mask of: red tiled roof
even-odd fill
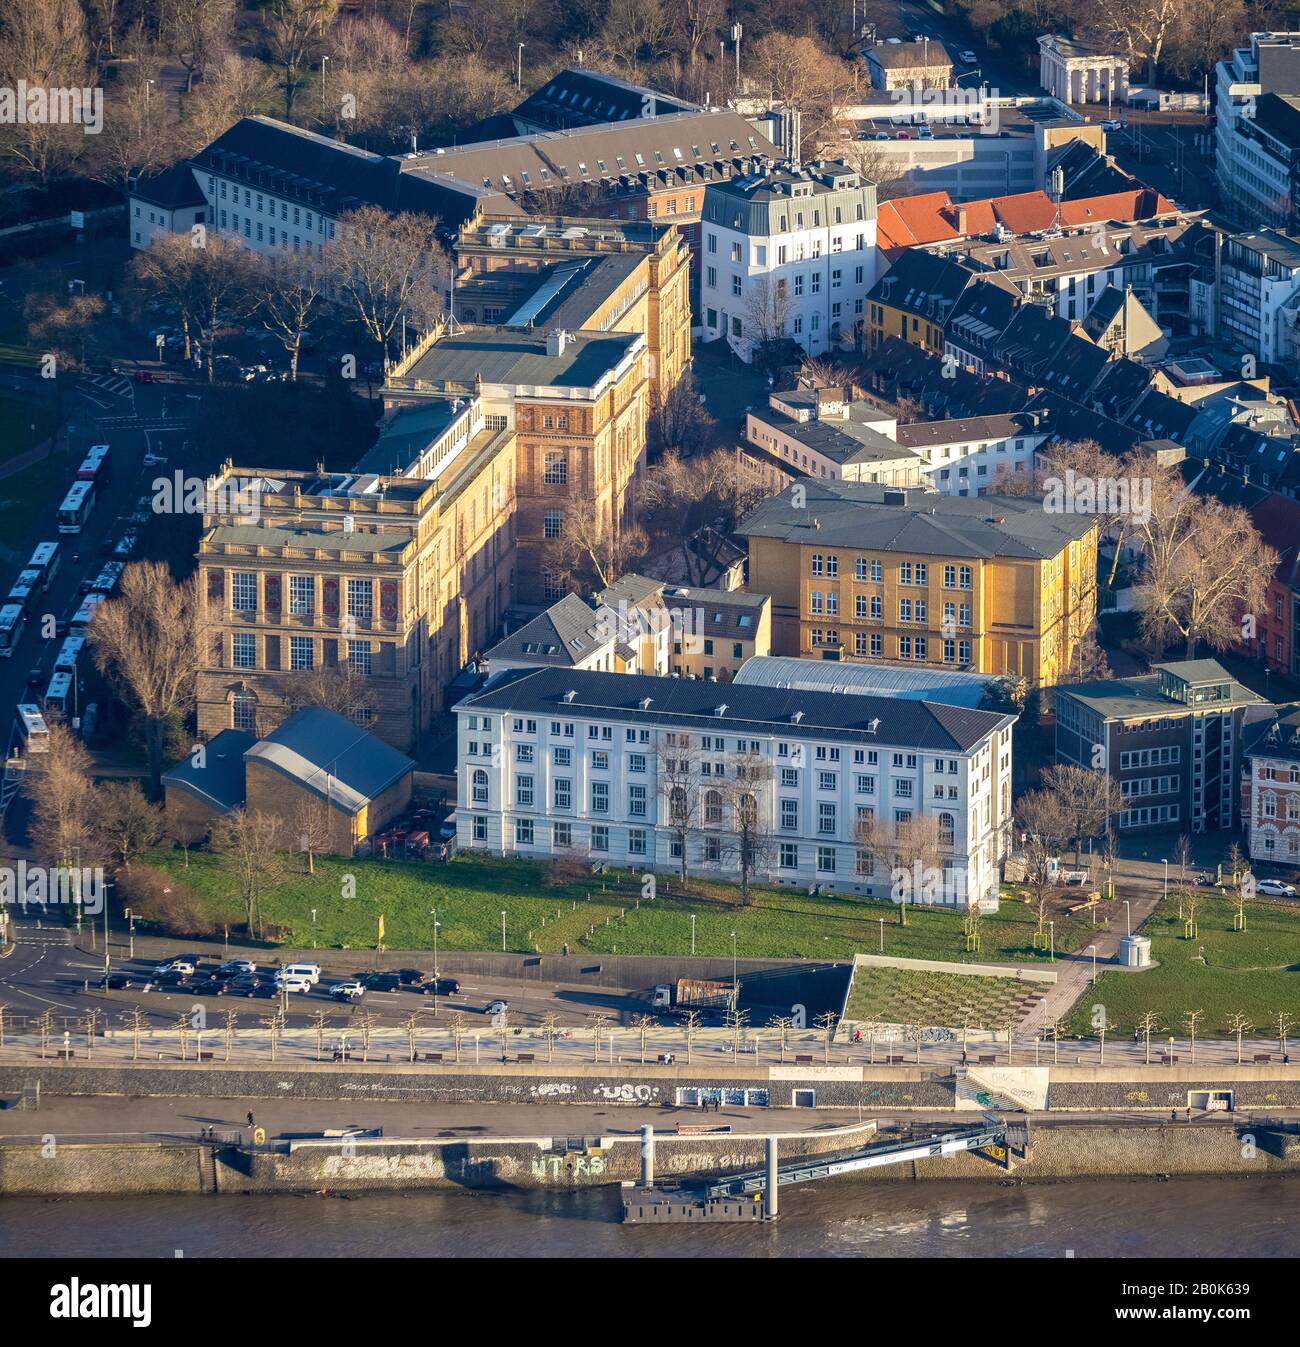
[[[1042,190],[992,198],[991,204],[998,220],[1007,228],[1017,234],[1028,233],[1050,228],[1056,221],[1056,205]]]
[[[1175,210],[1175,204],[1150,188],[1132,190],[1061,203],[1061,224],[1069,226],[1108,221],[1138,221]]]

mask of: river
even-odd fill
[[[845,1179],[783,1194],[781,1220],[772,1226],[632,1227],[619,1224],[617,1190],[500,1193],[456,1192],[341,1198],[252,1196],[73,1199],[13,1198],[0,1200],[0,1256],[126,1256],[207,1258],[227,1256],[294,1257],[543,1257],[816,1257],[1275,1257],[1300,1256],[1300,1185],[1290,1177],[1008,1185],[957,1182],[891,1183]]]

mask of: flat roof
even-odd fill
[[[480,377],[484,383],[527,386],[593,388],[614,371],[631,352],[646,342],[643,334],[577,332],[569,334],[563,352],[557,356],[547,355],[547,335],[503,328],[466,328],[460,334],[443,336],[416,359],[392,385],[400,389],[402,379],[472,385]]]

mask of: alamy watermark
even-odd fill
[[[1075,473],[1073,469],[1067,469],[1063,477],[1052,476],[1044,480],[1043,507],[1046,513],[1063,514],[1125,516],[1144,522],[1151,517],[1151,479],[1142,477],[1122,478],[1095,478]]]
[[[57,904],[79,905],[87,915],[96,915],[102,911],[106,892],[106,883],[103,867],[55,866],[29,866],[25,860],[19,860],[15,866],[0,866],[0,907]]]
[[[0,86],[0,125],[82,125],[85,135],[98,134],[103,130],[103,89],[98,87],[74,88],[47,88],[28,85],[26,81],[20,79],[15,86]]]
[[[255,523],[261,519],[262,482],[260,478],[229,477],[220,480],[186,476],[177,469],[170,477],[157,477],[151,483],[152,495],[151,508],[155,514],[197,514],[236,515]]]

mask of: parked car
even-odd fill
[[[138,383],[151,383],[155,381],[155,376],[152,371],[145,369],[136,369],[133,374],[134,381]]]
[[[439,828],[439,840],[443,843],[449,843],[457,837],[457,813],[453,810],[442,823]]]
[[[36,666],[29,670],[26,680],[26,685],[31,688],[42,687],[45,682],[45,675],[40,667]]]
[[[168,971],[156,974],[143,984],[141,990],[146,993],[155,992],[170,992],[188,989],[191,975],[177,971]]]
[[[276,985],[272,980],[255,974],[242,974],[226,982],[227,994],[248,996],[277,995]]]
[[[136,533],[133,529],[127,531],[113,549],[113,555],[118,558],[125,559],[129,557],[135,548],[137,539]],[[146,456],[146,465],[150,465],[150,458],[156,464],[166,463],[166,459],[161,459],[154,456]]]
[[[1297,891],[1295,886],[1280,880],[1266,879],[1258,882],[1256,889],[1257,893],[1273,896],[1296,897]]]
[[[489,1003],[485,1008],[484,1013],[492,1015],[504,1014],[508,1009],[508,1004],[505,1000],[497,999]]]
[[[978,60],[977,54],[973,51],[969,50],[965,50],[960,53],[960,59],[964,64],[971,65],[977,64]]]
[[[456,979],[450,978],[429,979],[422,988],[425,994],[440,996],[448,996],[460,993],[460,984]]]
[[[1111,132],[1117,132],[1123,130],[1123,122],[1116,119],[1109,119],[1103,121],[1101,125],[1104,130]]]
[[[190,979],[187,990],[196,995],[218,996],[226,994],[227,983],[210,974],[206,976],[198,976]]]
[[[934,137],[933,129],[927,124],[918,127],[917,136],[918,140],[932,140]]]
[[[364,996],[366,988],[359,979],[354,978],[333,984],[328,990],[328,994],[332,997],[340,1000],[355,1001]]]
[[[401,986],[401,981],[395,973],[386,973],[377,972],[367,975],[364,979],[365,989],[369,991],[388,992],[399,990]]]

